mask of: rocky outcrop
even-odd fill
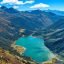
[[[51,60],[41,63],[44,64],[64,64],[64,62],[60,60],[59,60],[56,58],[52,58]]]
[[[5,50],[1,48],[0,49],[0,64],[38,64],[36,62],[25,59],[22,57],[20,57],[11,53],[10,51]]]

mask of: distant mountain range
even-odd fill
[[[63,16],[64,16],[64,11],[54,10],[46,10],[46,12],[51,12],[58,15]]]
[[[64,13],[64,12],[58,11],[43,11],[39,10],[29,11],[20,11],[20,12],[12,8],[9,8],[9,9],[3,6],[3,7],[0,8],[0,46],[4,48],[6,48],[6,46],[10,46],[13,42],[23,35],[29,35],[33,34],[34,36],[38,36],[36,35],[43,37],[44,37],[45,41],[45,45],[52,51],[55,53],[59,54],[60,56],[64,57],[64,51],[63,53],[64,49],[64,15],[63,17]],[[24,29],[25,31],[23,32],[19,30],[21,30]]]

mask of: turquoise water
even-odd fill
[[[16,41],[16,45],[22,46],[26,48],[26,50],[24,54],[26,56],[30,57],[34,60],[38,62],[41,62],[46,61],[52,58],[53,56],[53,55],[49,49],[44,45],[44,40],[36,37],[30,36],[26,37],[22,37],[20,38]]]

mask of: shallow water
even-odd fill
[[[24,54],[26,56],[30,57],[34,60],[38,62],[41,62],[46,61],[52,58],[53,57],[55,56],[51,53],[51,52],[44,44],[44,40],[36,37],[30,36],[26,37],[22,37],[20,38],[16,41],[16,45],[22,46],[26,48],[26,50]]]

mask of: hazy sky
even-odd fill
[[[41,9],[42,10],[47,9],[45,10],[49,9],[54,10],[59,10],[64,11],[64,0],[0,0],[0,6],[12,7],[19,10],[28,10]]]

